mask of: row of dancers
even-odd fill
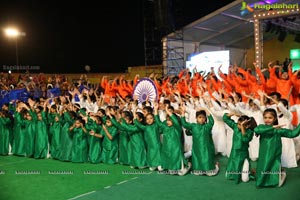
[[[284,177],[284,171],[274,169],[283,164],[286,158],[286,167],[297,167],[297,154],[296,149],[297,139],[284,138],[274,139],[276,146],[263,144],[262,140],[266,139],[264,133],[270,131],[269,136],[278,132],[284,137],[296,137],[299,133],[298,128],[282,128],[288,126],[282,123],[280,118],[284,118],[284,112],[290,112],[279,98],[278,104],[263,105],[259,107],[254,99],[252,104],[246,105],[241,101],[237,101],[239,95],[233,94],[235,101],[228,100],[221,103],[214,99],[204,92],[200,98],[181,98],[179,94],[170,98],[162,97],[159,104],[147,102],[143,105],[138,105],[135,100],[119,103],[124,105],[115,106],[109,105],[95,113],[87,113],[85,109],[66,101],[60,105],[50,105],[48,99],[44,102],[37,102],[30,99],[28,103],[18,102],[13,117],[13,127],[7,110],[13,110],[12,104],[3,108],[1,114],[2,133],[7,132],[6,142],[2,144],[1,153],[9,152],[9,144],[11,144],[13,154],[45,159],[50,152],[52,158],[70,162],[115,163],[125,164],[142,169],[147,166],[152,170],[167,170],[172,174],[185,175],[191,168],[194,175],[207,175],[212,176],[218,174],[219,164],[214,161],[216,152],[229,157],[229,161],[226,172],[226,178],[247,181],[252,175],[249,169],[250,150],[249,146],[256,138],[261,142],[254,145],[257,156],[252,157],[253,160],[273,162],[271,170],[265,169],[258,164],[261,174],[276,174],[280,177]],[[289,152],[294,152],[294,157],[285,158],[283,153],[285,143],[281,139],[290,139],[295,146],[287,146]],[[270,147],[275,148],[277,157],[264,158]],[[255,128],[249,125],[250,119],[254,119],[259,126]],[[266,122],[265,117],[269,115],[273,116],[272,122]],[[260,113],[258,117],[262,118],[262,122],[255,117],[254,112]],[[258,186],[264,186],[266,178],[262,179]],[[191,150],[191,163],[186,159]],[[267,96],[264,92],[260,92],[261,98]],[[235,157],[241,158],[237,165]],[[275,104],[274,97],[268,96]],[[245,111],[253,112],[245,115]],[[296,166],[291,164],[296,160]],[[232,131],[231,137],[228,130]],[[280,178],[282,184],[284,178]],[[175,113],[180,113],[181,117]],[[282,150],[278,147],[282,145]],[[244,179],[242,174],[246,174]]]

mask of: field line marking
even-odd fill
[[[126,180],[122,181],[116,184],[119,185],[127,182],[129,180]]]
[[[3,166],[13,164],[23,162],[27,160],[20,160],[22,161],[13,162],[2,164],[0,164],[0,166]]]
[[[83,196],[96,192],[94,191],[90,191],[92,192],[85,193],[77,196],[69,199],[70,200],[76,199]]]

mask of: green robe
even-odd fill
[[[72,156],[71,161],[75,163],[80,163],[87,162],[88,160],[88,151],[87,138],[88,134],[84,132],[82,128],[74,128],[71,132],[71,133],[73,136],[72,152]]]
[[[104,116],[102,118],[101,116],[102,122],[102,124],[106,124],[106,118],[108,117]]]
[[[156,167],[161,166],[161,151],[160,132],[160,128],[158,124],[158,123],[155,122],[151,125],[142,125],[139,121],[135,119],[134,122],[134,123],[138,128],[144,132],[144,139],[146,147],[146,154],[147,162],[149,167]]]
[[[160,127],[162,128],[163,140],[161,152],[161,159],[162,167],[163,169],[172,170],[181,170],[182,166],[182,162],[186,165],[187,163],[184,157],[183,149],[181,139],[182,127],[181,127],[177,118],[175,115],[173,115],[170,117],[173,123],[173,126],[168,127],[166,123],[164,123],[160,122],[159,116],[155,116],[155,120],[160,123]]]
[[[42,120],[37,120],[36,123],[36,130],[38,130],[35,135],[35,143],[34,158],[47,158],[49,141],[48,140],[48,131],[47,126],[45,122],[46,118],[46,116],[44,112],[42,112]]]
[[[25,147],[25,137],[24,133],[25,131],[23,127],[22,128],[23,120],[24,120],[20,113],[19,112],[15,112],[14,115],[14,120],[13,135],[13,140],[12,151],[14,155],[23,156],[27,155],[26,154]]]
[[[13,121],[14,123],[14,114],[16,111],[16,107],[13,105],[15,104],[9,103],[9,112],[11,115],[10,120],[11,118],[11,124],[9,128],[10,132],[9,142],[11,145],[12,148],[13,146],[13,142],[14,136],[13,131],[14,125]]]
[[[116,127],[112,126],[111,127],[107,127],[107,131],[111,134],[112,138],[112,140],[110,140],[103,129],[101,131],[101,135],[103,135],[103,141],[102,146],[103,146],[102,150],[101,159],[102,162],[108,164],[114,164],[118,162],[118,135],[119,137]]]
[[[53,122],[51,126],[50,127],[49,131],[52,132],[49,134],[53,137],[51,137],[50,151],[51,157],[55,159],[59,159],[60,155],[60,149],[61,145],[60,144],[61,130],[62,128],[61,121]]]
[[[51,126],[53,125],[55,120],[55,115],[56,117],[57,113],[48,113],[47,116],[47,121],[48,131],[49,129],[48,134],[48,139],[51,147],[52,138],[52,134],[53,134],[51,130]]]
[[[129,136],[128,151],[129,164],[132,166],[137,167],[145,167],[146,165],[146,154],[145,145],[141,131],[135,126],[130,124],[125,123],[124,119],[122,124],[119,124],[115,119],[111,119],[112,123],[118,128],[127,132]]]
[[[96,164],[96,163],[100,163],[101,159],[101,154],[102,146],[101,148],[102,139],[91,135],[88,135],[88,144],[89,154],[88,152],[89,158],[89,162]],[[100,133],[101,129],[102,129],[101,125],[96,124],[96,122],[89,118],[88,117],[88,122],[85,126],[88,132],[92,130],[96,132],[94,133]]]
[[[9,151],[9,142],[10,136],[11,122],[10,118],[0,117],[0,155],[8,155]]]
[[[226,170],[226,178],[228,179],[232,179],[236,181],[236,183],[239,183],[241,179],[242,171],[243,166],[245,159],[249,160],[249,153],[248,149],[249,147],[249,143],[252,139],[253,135],[253,131],[249,129],[246,130],[246,134],[244,136],[242,133],[238,128],[238,125],[231,118],[226,115],[228,114],[224,114],[223,117],[224,122],[233,130],[232,147],[229,159]]]
[[[34,156],[35,142],[35,137],[37,130],[36,128],[35,113],[34,113],[31,111],[29,111],[30,114],[32,118],[32,120],[25,120],[24,119],[23,124],[25,128],[24,127],[25,144],[25,148],[26,156],[28,157],[32,157]]]
[[[300,124],[293,130],[283,128],[277,129],[269,125],[259,125],[253,130],[256,134],[260,135],[260,140],[259,157],[257,162],[256,177],[256,187],[263,187],[278,186],[279,182],[279,174],[281,171],[281,158],[282,148],[281,137],[293,138],[298,136],[300,132]]]
[[[64,161],[71,161],[72,153],[72,138],[70,134],[69,129],[74,123],[74,118],[73,120],[68,112],[64,112],[63,117],[63,125],[61,130],[60,143],[60,151],[59,160]]]
[[[119,158],[118,160],[119,164],[128,165],[129,165],[129,153],[128,149],[129,137],[128,132],[123,129],[123,128],[118,127],[114,126],[117,128],[117,132],[119,133]]]
[[[213,117],[212,116],[208,116],[209,122],[204,124],[192,123],[190,123],[186,122],[185,117],[181,117],[181,122],[184,128],[190,130],[188,135],[192,135],[193,142],[192,145],[192,169],[194,170],[205,171],[214,170],[215,168],[215,163],[214,159],[215,157],[214,152],[215,154],[214,144],[212,138],[212,130],[214,123]]]

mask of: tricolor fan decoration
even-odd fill
[[[145,102],[147,100],[147,96],[149,102],[156,102],[158,97],[157,89],[154,83],[151,79],[147,78],[143,78],[139,80],[135,86],[133,92],[133,97],[136,96],[138,97],[138,102],[141,103]]]

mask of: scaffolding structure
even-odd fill
[[[145,66],[156,65],[162,65],[162,75],[174,75],[181,70],[184,66],[184,49],[183,34],[183,30],[176,31],[176,24],[181,14],[181,10],[174,7],[177,1],[171,0],[144,0],[144,44]]]
[[[184,45],[183,34],[183,30],[182,29],[176,31],[171,34],[170,34],[162,39],[163,51],[163,63],[164,75],[178,75],[181,70],[185,68],[184,61]]]

